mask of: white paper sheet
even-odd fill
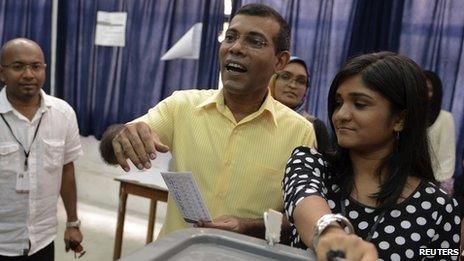
[[[162,57],[161,60],[186,59],[198,59],[200,54],[201,39],[202,31],[202,23],[197,23],[189,29],[188,32],[181,37]]]
[[[210,214],[199,190],[196,182],[191,172],[182,173],[180,172],[160,172],[168,188],[170,194],[174,200],[185,221],[189,223],[194,223],[198,221],[212,221]]]
[[[95,39],[95,45],[110,46],[118,46],[125,47],[125,36],[127,16],[127,12],[111,12],[97,11],[97,19]]]

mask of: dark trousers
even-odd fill
[[[50,261],[54,261],[54,242],[52,242],[44,248],[42,249],[30,256],[16,256],[10,257],[12,256],[1,256],[0,254],[0,261]]]

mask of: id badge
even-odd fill
[[[16,192],[19,193],[25,193],[25,194],[29,193],[29,178],[28,171],[25,171],[18,173],[16,179]]]

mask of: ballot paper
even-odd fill
[[[197,184],[191,172],[160,172],[163,178],[171,196],[174,200],[185,221],[189,223],[194,223],[198,221],[212,221],[210,214],[200,192]]]

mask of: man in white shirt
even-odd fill
[[[73,110],[65,101],[49,96],[41,89],[45,81],[45,65],[43,52],[35,42],[24,38],[18,38],[9,41],[3,45],[0,55],[0,80],[6,84],[0,92],[0,260],[54,260],[54,241],[57,229],[57,220],[56,213],[58,196],[61,195],[66,210],[68,222],[64,237],[67,250],[72,249],[77,252],[82,252],[82,235],[79,229],[80,222],[77,215],[76,206],[77,198],[73,163],[82,153],[76,117]]]

